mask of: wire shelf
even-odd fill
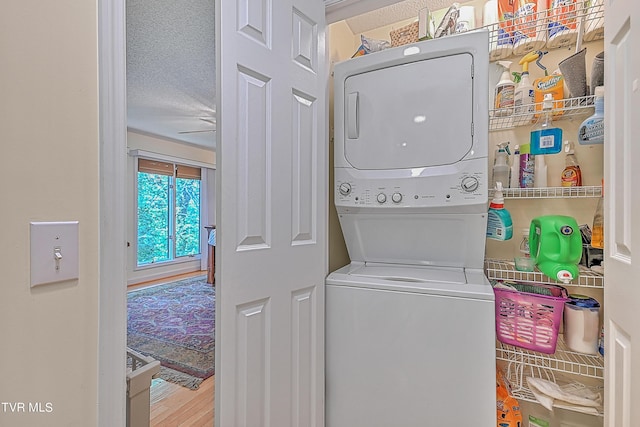
[[[591,288],[603,288],[604,284],[604,276],[588,269],[580,265],[580,275],[569,284],[565,284],[550,278],[542,273],[537,268],[531,272],[525,272],[516,270],[513,261],[491,259],[485,259],[485,271],[488,278],[495,280],[504,280],[528,283],[534,283],[557,284],[564,286],[573,286]]]
[[[490,119],[489,130],[494,131],[508,129],[520,126],[525,126],[532,125],[538,119],[534,116],[542,111],[543,102],[531,104],[530,111],[528,112],[500,116],[506,109],[490,109],[489,112]],[[563,120],[570,120],[577,117],[582,117],[593,113],[594,109],[595,95],[580,97],[554,101],[553,118],[554,121]]]
[[[555,187],[533,188],[506,188],[502,190],[504,198],[530,198],[534,199],[545,198],[594,198],[602,196],[602,190],[601,186],[579,186],[577,187]],[[490,190],[489,193],[490,198],[493,196],[494,190]]]
[[[599,355],[590,355],[574,352],[568,349],[564,343],[562,336],[560,334],[555,354],[550,355],[528,350],[498,342],[496,348],[496,359],[505,362],[507,366],[506,376],[512,388],[512,393],[516,398],[536,403],[538,402],[535,396],[529,388],[526,381],[527,377],[539,378],[559,384],[567,383],[576,384],[576,387],[586,387],[585,385],[567,379],[565,374],[577,375],[603,381],[604,377],[604,358]],[[587,387],[595,392],[602,392],[604,388],[603,385]],[[598,415],[603,416],[602,408],[598,408]]]
[[[581,34],[583,43],[604,39],[604,4],[590,4],[584,1],[584,7],[569,6],[559,14],[545,11],[517,16],[511,20],[484,26],[489,31],[490,47],[490,60],[494,61],[509,58],[513,56],[520,57],[532,50],[553,49],[565,48],[575,45]],[[559,37],[549,39],[550,29],[554,25],[549,25],[549,21],[562,21],[576,29],[573,37],[563,34]],[[512,44],[523,34],[536,40],[531,49],[527,50]]]
[[[600,379],[604,379],[604,358],[600,355],[592,355],[575,352],[570,349],[565,344],[561,333],[558,337],[556,352],[553,354],[546,354],[498,342],[496,348],[496,358],[507,362],[514,361],[526,365],[541,367],[554,372],[573,374],[591,378]]]

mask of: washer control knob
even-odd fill
[[[386,195],[383,193],[379,193],[377,196],[377,201],[381,204],[385,203],[387,199]]]
[[[479,185],[479,182],[477,178],[472,176],[467,176],[462,179],[461,185],[462,189],[466,192],[472,192],[478,189]]]
[[[339,192],[342,196],[346,196],[350,194],[351,192],[351,185],[348,183],[341,183],[339,186]]]
[[[392,201],[395,203],[400,203],[402,200],[402,194],[398,192],[394,192],[392,196]]]

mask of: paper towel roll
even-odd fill
[[[518,56],[527,54],[526,53],[544,48],[546,41],[546,26],[547,0],[517,0],[515,4],[514,15],[514,25],[515,29],[514,36],[514,48],[513,53]]]
[[[587,0],[584,2],[585,12],[585,31],[583,37],[583,41],[587,42],[604,38],[604,0]]]
[[[488,28],[490,32],[490,44],[489,49],[490,61],[494,61],[506,58],[511,56],[513,50],[511,30],[512,32],[513,10],[506,9],[499,16],[499,11],[498,0],[488,0],[483,7],[483,26]],[[501,6],[508,7],[509,0],[501,0]],[[501,16],[502,20],[498,17]]]
[[[461,6],[459,9],[459,15],[456,26],[456,33],[459,33],[469,31],[476,27],[475,22],[475,7],[471,6]]]
[[[548,37],[547,48],[559,48],[571,46],[575,44],[578,36],[577,23],[578,0],[551,0],[548,16]]]

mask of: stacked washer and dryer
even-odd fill
[[[351,263],[326,277],[326,426],[333,427],[494,426],[496,421],[494,294],[483,272],[488,194],[488,33],[481,30],[398,47],[336,64],[334,69],[335,95],[335,202]]]

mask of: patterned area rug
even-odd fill
[[[200,276],[129,292],[128,301],[127,346],[143,354],[148,355],[161,362],[160,377],[164,379],[196,390],[202,381],[214,374],[215,334],[215,288],[206,282],[206,276]]]

